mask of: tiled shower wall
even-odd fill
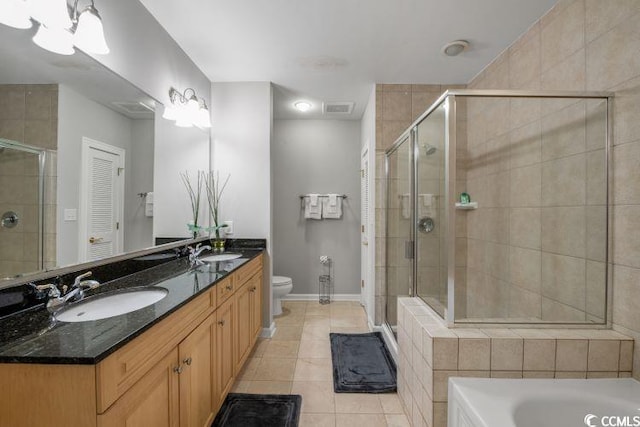
[[[612,91],[615,97],[613,111],[614,136],[612,154],[612,187],[610,212],[612,216],[612,249],[613,319],[614,329],[635,337],[637,344],[640,340],[640,274],[640,143],[640,57],[636,54],[640,49],[640,2],[633,0],[562,0],[494,61],[469,84],[470,88]],[[635,352],[634,377],[640,378],[640,352]]]
[[[0,138],[11,140],[47,150],[47,162],[45,170],[44,223],[46,232],[44,239],[44,255],[45,267],[54,267],[56,259],[55,255],[56,239],[55,229],[56,201],[56,170],[58,85],[0,85]],[[38,218],[37,211],[37,177],[38,173],[36,156],[8,149],[0,154],[0,215],[9,210],[16,212],[21,221],[14,229],[0,228],[0,278],[36,270]]]
[[[384,168],[385,160],[385,152],[406,129],[447,89],[462,88],[463,86],[389,84],[376,85],[376,160],[375,193],[376,242],[375,273],[376,280],[375,293],[375,324],[379,325],[383,322],[386,301],[385,292],[386,235],[385,224],[386,219],[385,172]],[[402,271],[395,271],[400,277],[408,276],[408,270],[404,276]],[[390,309],[395,311],[395,304]],[[408,284],[401,289],[408,288]]]

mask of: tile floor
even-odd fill
[[[326,306],[314,301],[284,301],[283,314],[275,318],[277,330],[273,338],[259,340],[234,385],[232,392],[247,393],[300,394],[303,398],[300,427],[347,427],[361,426],[374,427],[404,427],[410,425],[404,413],[397,394],[334,393],[329,336],[329,332],[354,333],[369,332],[364,311],[357,302],[333,302]]]

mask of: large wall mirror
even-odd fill
[[[161,119],[162,105],[152,98],[93,59],[79,51],[71,56],[58,55],[41,49],[31,42],[32,34],[0,25],[0,165],[0,281],[35,272],[85,262],[152,246],[154,241],[154,170],[154,135],[167,125],[155,122]],[[177,173],[165,181],[180,182]],[[180,129],[172,129],[178,139]]]

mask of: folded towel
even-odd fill
[[[154,196],[154,192],[148,192],[145,197],[145,216],[148,217],[153,217]]]
[[[338,194],[328,194],[330,207],[331,206],[334,207],[337,205]]]
[[[398,196],[400,198],[402,219],[410,219],[411,215],[411,198],[409,193],[405,193]]]
[[[307,197],[308,197],[310,201],[310,205],[313,207],[317,207],[318,205],[320,195],[318,194],[308,194]]]
[[[335,194],[330,194],[329,197],[322,198],[322,217],[326,219],[340,219],[342,216],[342,198]],[[331,206],[332,196],[336,197],[335,198],[335,206]]]
[[[314,219],[318,220],[322,219],[322,204],[318,202],[318,194],[309,194],[304,198],[305,204],[305,219]],[[314,206],[312,203],[313,196],[315,196],[316,205]]]

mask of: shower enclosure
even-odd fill
[[[7,278],[27,272],[35,272],[44,268],[43,242],[44,202],[44,179],[45,151],[12,141],[0,139],[0,279]]]
[[[607,325],[608,319],[608,272],[609,250],[608,186],[611,121],[610,94],[506,91],[454,90],[445,92],[386,152],[386,324],[395,331],[397,297],[404,295],[418,296],[453,326],[467,324]]]

